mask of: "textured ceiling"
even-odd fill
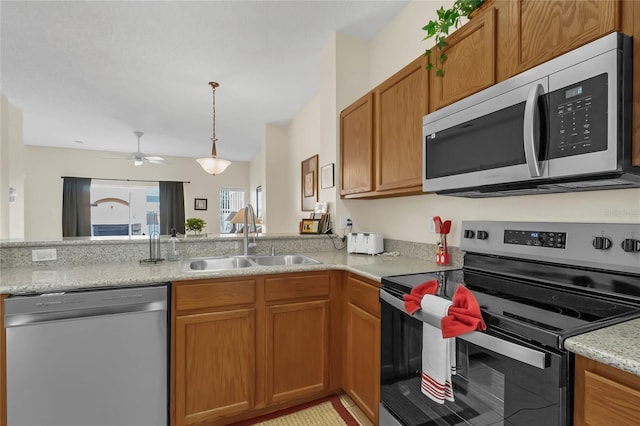
[[[144,131],[140,150],[146,154],[197,157],[210,155],[212,125],[211,110],[212,96],[209,81],[218,81],[220,85],[216,92],[216,130],[219,156],[237,161],[249,161],[259,149],[265,123],[286,123],[309,101],[319,88],[319,53],[333,32],[341,32],[365,39],[372,39],[407,2],[402,1],[15,1],[0,2],[1,91],[24,113],[24,144],[126,152],[135,152],[137,142],[134,130]]]

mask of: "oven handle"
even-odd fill
[[[473,331],[456,337],[482,348],[498,353],[515,360],[532,366],[541,369],[547,368],[547,355],[543,352],[530,348],[516,344],[511,342],[482,332]],[[425,323],[440,329],[440,324],[441,318],[424,312],[420,310],[410,316],[404,309],[404,303],[400,300],[382,289],[380,289],[380,299],[406,315],[413,317]]]

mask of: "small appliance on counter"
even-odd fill
[[[347,241],[347,252],[351,254],[366,254],[375,255],[384,252],[383,235],[378,233],[363,232],[365,233],[349,233]]]

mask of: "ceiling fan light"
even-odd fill
[[[231,163],[230,161],[222,159],[211,157],[206,157],[202,158],[195,159],[200,164],[204,171],[210,174],[214,175],[222,173]]]
[[[137,159],[135,159],[134,162],[134,166],[139,166],[143,165],[143,160]]]

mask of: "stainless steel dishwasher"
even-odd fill
[[[7,384],[7,426],[155,426],[168,424],[168,327],[168,285],[160,284],[151,286],[8,297],[5,301]]]

